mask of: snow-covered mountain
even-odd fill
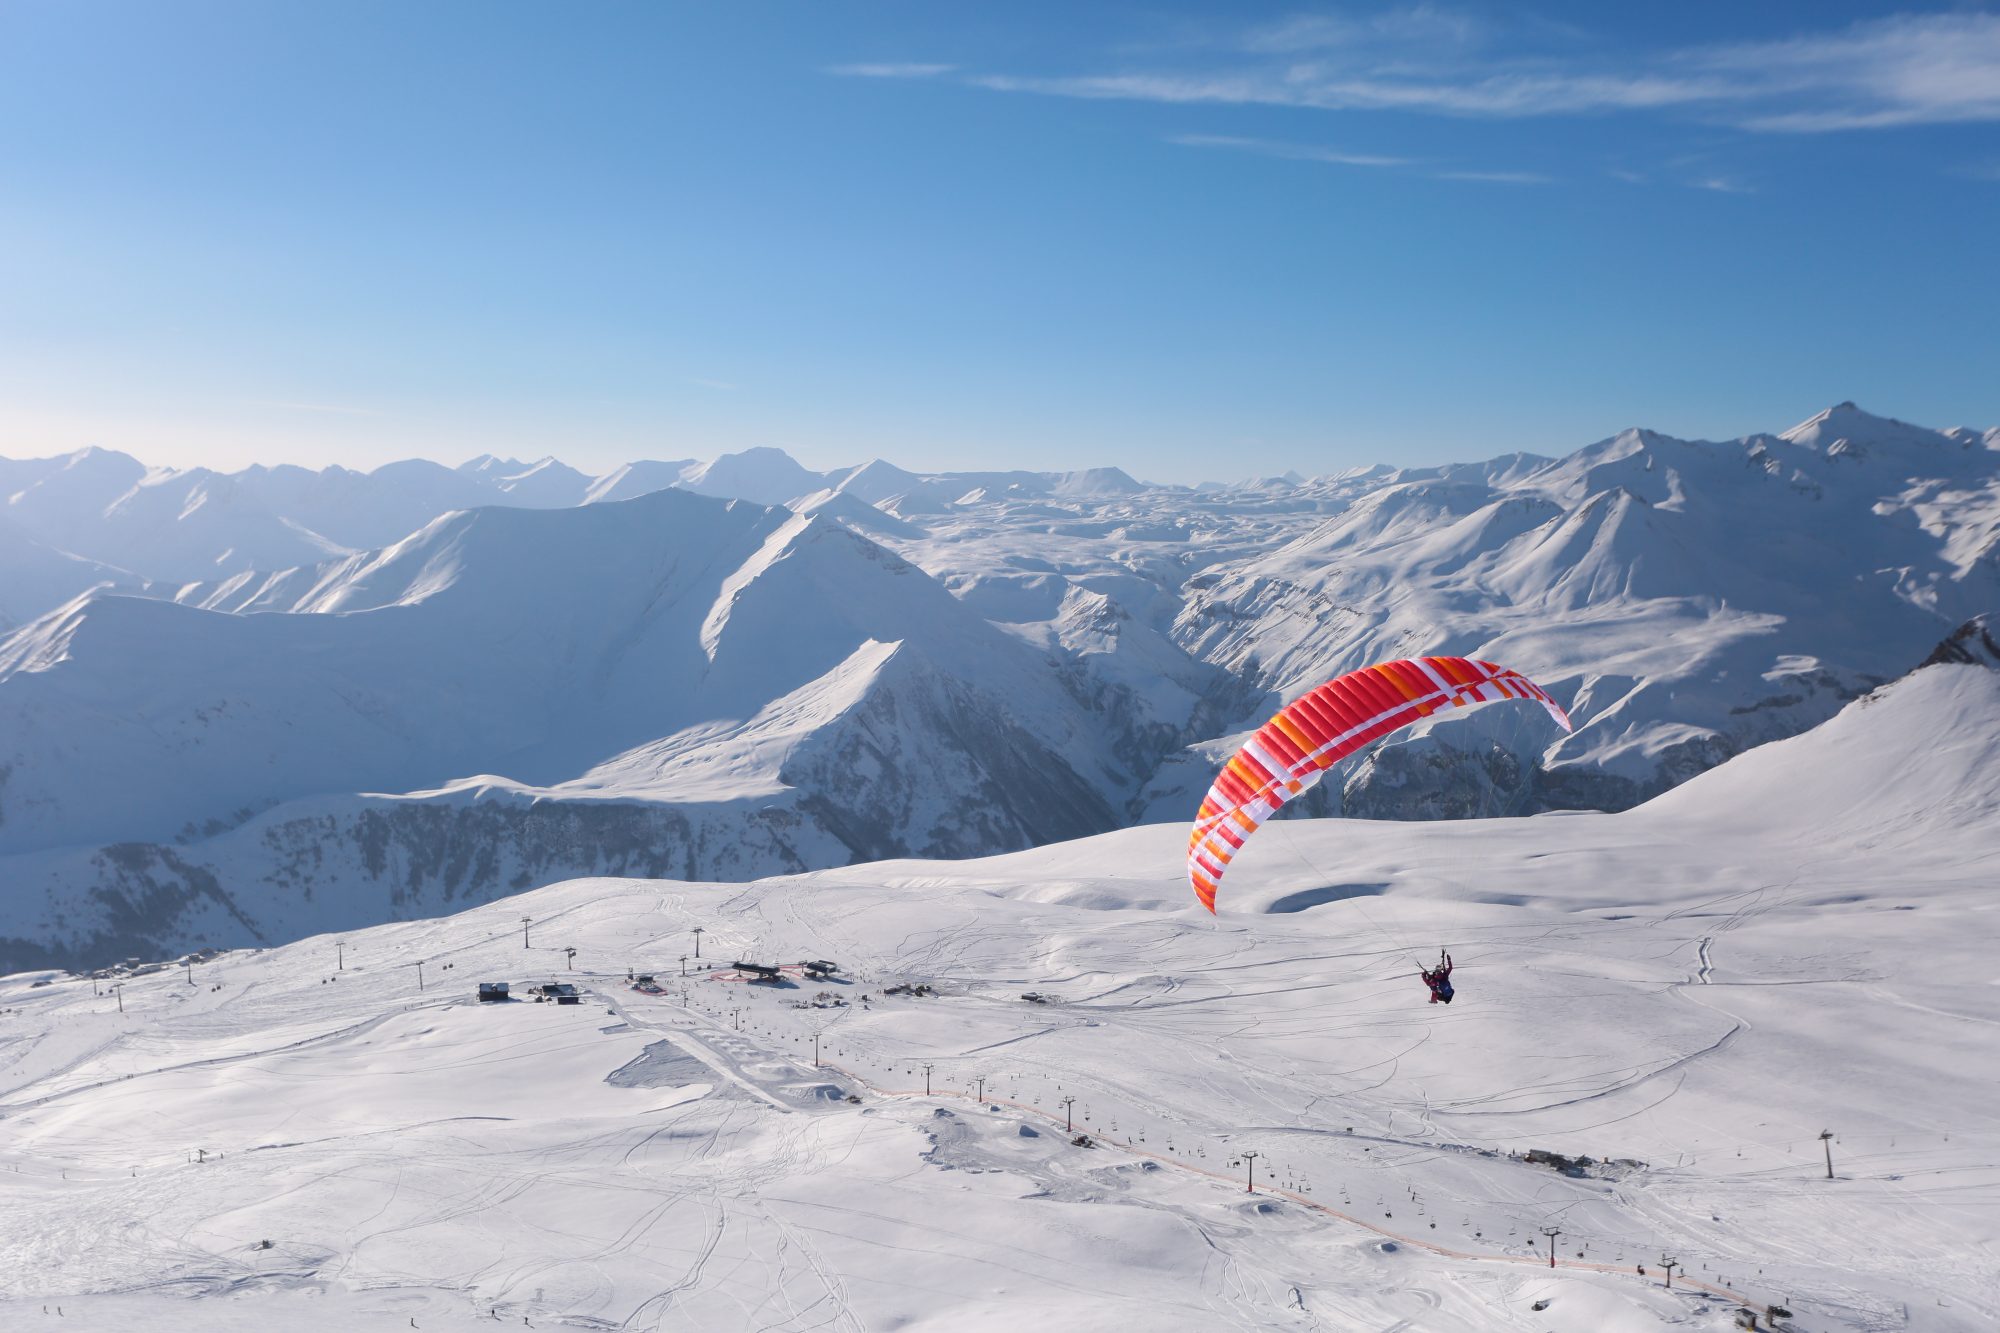
[[[512,503],[528,507],[559,507],[579,504],[584,501],[597,479],[568,466],[551,456],[529,463],[512,460],[499,460],[487,455],[462,465],[457,471],[487,480]]]
[[[1515,664],[1555,691],[1580,725],[1568,738],[1529,717],[1491,709],[1436,724],[1378,752],[1345,780],[1345,809],[1370,816],[1412,817],[1628,806],[1746,748],[1808,728],[1863,691],[1919,662],[1944,631],[2000,604],[2000,435],[1925,431],[1840,405],[1784,433],[1715,445],[1631,430],[1556,461],[1510,459],[1479,467],[1410,471],[1373,481],[1338,514],[1278,551],[1191,578],[1174,636],[1198,658],[1259,676],[1288,698],[1336,671],[1418,653],[1465,654]],[[1184,802],[1187,783],[1162,789]]]
[[[9,867],[11,948],[66,956],[155,945],[190,931],[281,940],[322,924],[405,916],[462,898],[483,899],[589,868],[734,878],[892,855],[968,855],[1115,828],[1150,768],[1202,726],[1203,691],[1220,673],[1183,663],[1176,681],[1151,667],[1164,641],[1135,626],[1136,667],[1118,650],[1124,627],[1099,603],[1070,614],[1072,645],[1044,645],[991,624],[916,567],[827,517],[673,492],[546,512],[492,508],[447,515],[397,545],[302,573],[227,585],[225,609],[89,593],[0,642],[0,855]]]
[[[0,977],[0,1323],[8,1327],[287,1330],[541,1328],[1018,1330],[1402,1330],[1406,1333],[1724,1333],[1745,1308],[1797,1333],[1987,1333],[2000,1324],[2000,1131],[1993,1052],[2000,988],[1986,983],[2000,817],[2000,670],[1942,662],[1868,695],[1809,733],[1759,748],[1626,812],[1435,822],[1300,820],[1265,828],[1236,862],[1215,918],[1186,891],[1181,827],[1141,827],[985,860],[876,863],[743,883],[590,878],[451,914],[92,979],[48,973]],[[834,959],[837,980],[746,986],[735,960]],[[477,982],[573,983],[580,1004],[477,1003]],[[1457,964],[1455,1004],[1427,1005],[1413,962],[1445,944]]]
[[[1337,671],[1392,656],[1451,652],[1503,661],[1549,685],[1580,725],[1565,738],[1538,712],[1496,707],[1445,716],[1375,749],[1297,808],[1409,819],[1630,806],[1755,745],[1803,731],[1926,657],[1947,633],[2000,603],[2000,431],[1930,431],[1840,405],[1782,433],[1716,444],[1631,430],[1559,458],[1522,454],[1429,469],[1372,468],[1198,489],[1145,485],[1118,471],[917,473],[880,461],[820,474],[771,449],[700,462],[637,463],[594,479],[554,462],[480,458],[456,470],[417,460],[374,471],[160,472],[104,451],[0,466],[0,614],[23,620],[0,644],[0,867],[19,888],[8,919],[17,958],[77,958],[195,939],[278,939],[603,871],[736,878],[888,855],[978,855],[1135,822],[1186,819],[1226,752],[1277,705]]]

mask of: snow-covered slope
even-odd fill
[[[647,461],[630,463],[594,480],[585,497],[585,503],[592,503],[628,499],[676,485],[687,470],[695,464],[695,460]]]
[[[235,614],[128,596],[88,594],[0,642],[0,847],[17,890],[8,906],[11,957],[79,957],[176,941],[230,916],[229,939],[287,939],[324,921],[356,924],[608,866],[720,878],[898,854],[968,855],[1109,829],[1158,756],[1185,741],[1139,678],[1080,685],[1056,654],[992,626],[920,570],[827,518],[665,491],[631,501],[547,511],[484,509],[444,517],[401,543],[262,588],[259,614]]]
[[[0,635],[41,614],[47,607],[69,601],[89,589],[105,585],[138,589],[143,582],[124,571],[53,548],[25,533],[4,511],[0,511],[0,606]]]
[[[2000,458],[1971,432],[1937,433],[1870,416],[1845,403],[1783,434],[1713,445],[1633,430],[1542,466],[1402,474],[1358,496],[1346,510],[1276,552],[1195,577],[1174,633],[1197,657],[1254,672],[1288,698],[1333,673],[1392,656],[1450,652],[1514,664],[1554,690],[1580,724],[1568,738],[1492,710],[1447,720],[1383,750],[1346,780],[1346,809],[1394,817],[1628,805],[1750,746],[1809,727],[1867,688],[1918,663],[1946,629],[2000,604]],[[1440,785],[1438,774],[1466,758],[1481,775],[1477,784]]]
[[[1783,1326],[1813,1333],[1983,1333],[2000,1323],[1999,988],[1985,984],[2000,806],[2000,671],[1948,662],[1921,669],[1802,735],[1739,757],[1632,811],[1438,823],[1291,821],[1267,827],[1233,865],[1217,919],[1196,907],[1181,880],[1182,828],[1152,826],[976,862],[889,862],[741,884],[585,879],[464,912],[102,981],[39,973],[0,983],[0,1322],[32,1328],[44,1303],[76,1325],[184,1330],[535,1327],[1013,1330],[1401,1329],[1408,1333],[1723,1333],[1740,1302],[1791,1310]],[[728,959],[838,961],[843,980],[764,989],[711,966]],[[577,982],[584,1005],[476,1004],[475,982]],[[1455,955],[1457,1002],[1428,1006],[1410,962],[1444,945]],[[631,970],[659,976],[664,995],[630,990]]]
[[[26,529],[60,539],[95,516],[148,475],[146,467],[128,455],[93,447],[63,457],[6,462],[0,469],[0,482],[9,514]]]

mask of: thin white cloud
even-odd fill
[[[1735,194],[1756,194],[1756,188],[1733,177],[1714,175],[1695,179],[1687,183],[1692,187],[1713,192]]]
[[[1712,72],[1743,78],[1754,96],[1803,100],[1810,105],[1753,114],[1742,121],[1746,128],[1778,132],[1809,132],[2000,120],[2000,14],[1904,14],[1859,23],[1839,32],[1694,52],[1688,59]]]
[[[1611,59],[1495,52],[1498,37],[1479,22],[1432,5],[1388,10],[1370,19],[1302,17],[1251,30],[1227,48],[1226,62],[1208,67],[1048,76],[990,73],[965,77],[968,84],[1002,92],[1185,104],[1258,104],[1334,110],[1392,110],[1464,117],[1503,118],[1678,110],[1762,133],[1807,133],[2000,120],[2000,15],[1988,13],[1905,14],[1864,21],[1843,29],[1772,41],[1713,45]]]
[[[1321,146],[1234,136],[1189,134],[1168,137],[1168,143],[1186,147],[1228,149],[1276,158],[1360,167],[1394,167],[1408,165],[1410,160],[1403,158],[1346,152]]]
[[[1438,180],[1484,183],[1534,185],[1553,183],[1553,178],[1540,173],[1513,171],[1445,171],[1432,173],[1434,178]]]
[[[842,77],[889,79],[920,79],[935,78],[954,72],[957,67],[952,64],[903,62],[845,64],[828,67],[825,72]]]
[[[1279,72],[1243,71],[1209,74],[1133,74],[1044,78],[998,75],[972,76],[967,83],[992,90],[1108,100],[1140,100],[1170,103],[1259,104],[1330,110],[1398,110],[1485,117],[1520,117],[1571,112],[1654,108],[1702,102],[1718,96],[1721,86],[1665,77],[1624,78],[1539,74],[1496,75],[1464,82],[1376,77],[1335,77],[1320,64],[1298,64]]]
[[[1230,150],[1280,159],[1369,168],[1413,168],[1423,165],[1415,159],[1347,152],[1318,145],[1236,136],[1205,134],[1183,134],[1169,137],[1165,142],[1186,147]],[[1544,174],[1524,171],[1470,170],[1458,169],[1425,172],[1433,179],[1464,182],[1533,185],[1554,183],[1552,178]]]
[[[1301,14],[1251,29],[1240,42],[1242,50],[1261,53],[1287,54],[1421,43],[1435,47],[1471,47],[1490,35],[1490,28],[1484,21],[1468,13],[1424,2],[1381,11],[1369,16]]]

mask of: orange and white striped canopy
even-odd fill
[[[1187,863],[1190,881],[1197,898],[1214,913],[1217,887],[1231,860],[1250,834],[1281,806],[1317,783],[1328,768],[1367,744],[1439,710],[1504,699],[1534,699],[1567,731],[1572,727],[1566,712],[1534,681],[1497,664],[1456,657],[1425,657],[1385,662],[1349,672],[1319,686],[1279,711],[1224,765],[1205,798],[1192,826]]]

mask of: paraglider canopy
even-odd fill
[[[1200,807],[1191,830],[1187,865],[1191,886],[1201,903],[1214,913],[1217,887],[1231,859],[1253,832],[1280,807],[1317,783],[1329,767],[1366,745],[1440,710],[1505,699],[1533,699],[1566,731],[1572,730],[1568,715],[1532,680],[1498,664],[1457,657],[1425,657],[1390,661],[1349,672],[1319,686],[1279,711],[1223,766]]]

